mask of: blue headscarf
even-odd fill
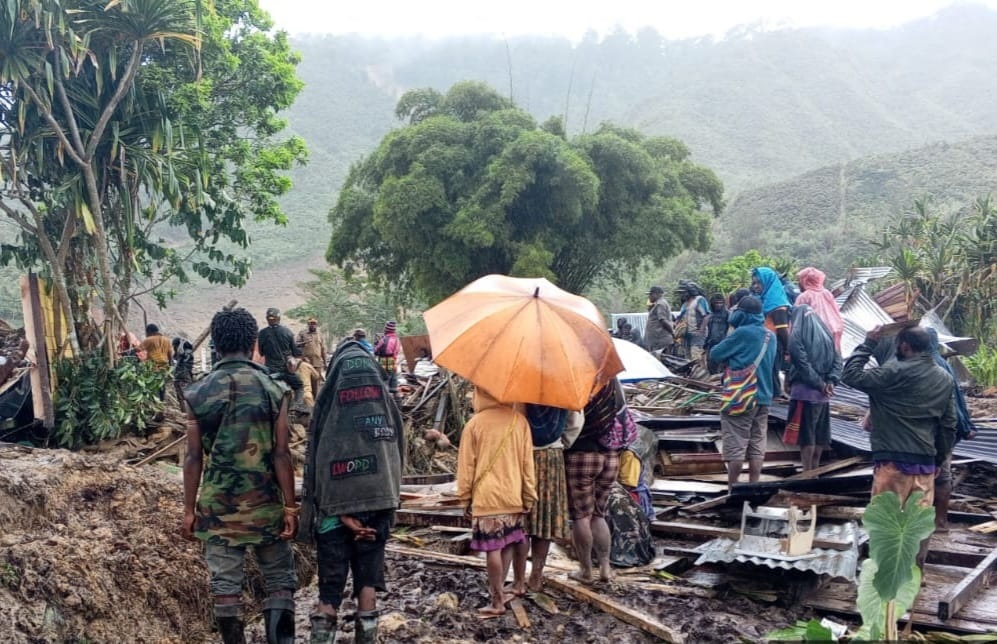
[[[956,436],[960,440],[968,436],[974,429],[963,392],[959,386],[953,370],[947,360],[940,355],[940,345],[937,330],[927,326],[926,331],[931,341],[931,355],[937,365],[944,369],[952,378],[955,384],[955,396],[957,417]]]
[[[766,315],[773,310],[780,307],[787,307],[791,306],[780,277],[774,270],[768,267],[757,267],[752,270],[752,275],[758,280],[762,287],[762,291],[760,295],[763,307],[763,313]]]

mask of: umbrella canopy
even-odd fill
[[[578,410],[584,407],[593,392],[622,370],[623,366],[605,329],[605,321],[595,305],[586,299],[562,290],[543,278],[514,278],[501,275],[490,275],[479,279],[424,313],[435,361],[481,387],[501,402],[527,402]]]
[[[639,346],[626,340],[614,338],[612,341],[623,364],[624,371],[616,377],[622,382],[632,382],[644,380],[661,379],[675,376],[660,360]]]

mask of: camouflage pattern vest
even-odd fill
[[[283,503],[276,480],[273,460],[274,430],[286,389],[271,379],[263,367],[248,360],[227,358],[218,362],[207,377],[185,389],[185,396],[201,430],[202,448],[206,457],[198,498],[195,536],[210,543],[232,546],[272,543],[277,540],[283,524]]]

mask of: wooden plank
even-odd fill
[[[470,527],[470,521],[461,511],[432,511],[402,508],[396,511],[396,522],[401,525],[428,527],[435,525],[444,525],[454,527]]]
[[[651,525],[651,529],[654,534],[706,537],[711,539],[720,538],[739,539],[740,531],[735,529],[722,528],[693,523],[679,522],[652,521]]]
[[[420,485],[420,486],[441,484],[451,482],[455,480],[455,475],[451,473],[441,473],[443,474],[420,475],[407,475],[402,477],[402,485]]]
[[[989,580],[991,570],[997,565],[997,548],[982,561],[958,584],[946,594],[945,598],[939,601],[937,614],[939,619],[944,621],[955,615],[972,596],[976,593],[980,586],[986,584]]]
[[[568,594],[579,600],[603,611],[664,641],[678,644],[686,641],[681,633],[649,617],[638,611],[622,605],[577,583],[564,578],[550,577],[545,581],[548,585]]]
[[[831,506],[867,505],[869,499],[842,495],[833,495],[781,490],[765,503],[770,506],[785,507],[790,505],[803,506],[817,505],[818,507]]]
[[[509,602],[509,605],[521,629],[528,629],[531,627],[531,623],[521,600],[517,598]]]
[[[786,480],[803,480],[817,478],[825,474],[843,469],[865,462],[867,460],[862,456],[855,456],[846,459],[826,464],[812,470],[804,471],[800,473],[786,478]]]
[[[716,498],[691,505],[681,508],[681,512],[695,514],[726,504],[731,501],[734,497],[728,494]]]
[[[656,479],[649,488],[653,492],[689,493],[702,494],[723,494],[727,493],[728,489],[727,485],[714,483],[706,483],[692,480]]]

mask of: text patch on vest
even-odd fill
[[[340,479],[354,476],[374,474],[377,473],[377,460],[376,455],[370,454],[349,459],[334,461],[330,464],[330,474],[332,479]]]
[[[372,414],[374,415],[355,416],[353,419],[354,428],[356,431],[366,433],[369,440],[393,440],[395,436],[394,428],[389,425],[387,416],[382,414]]]
[[[381,386],[367,385],[338,390],[338,404],[344,406],[371,401],[378,401],[382,399],[382,390]]]

